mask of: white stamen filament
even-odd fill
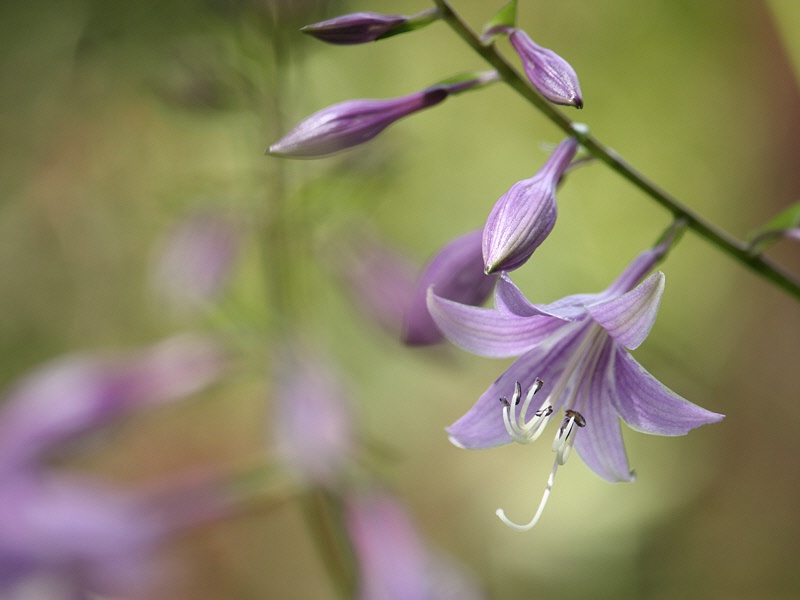
[[[515,391],[510,401],[502,398],[503,406],[503,420],[507,431],[514,441],[525,444],[533,442],[540,436],[547,424],[553,412],[552,406],[545,401],[530,421],[526,422],[525,417],[532,401],[533,397],[539,390],[543,384],[543,380],[537,379],[530,388],[520,410],[517,415],[516,407],[521,397],[521,386],[518,381],[515,386]]]
[[[502,508],[497,509],[496,514],[501,520],[507,526],[518,531],[528,531],[534,527],[537,523],[542,514],[551,492],[553,486],[556,473],[559,466],[558,460],[556,460],[548,479],[547,484],[538,508],[534,516],[529,523],[522,525],[516,523],[507,518]]]

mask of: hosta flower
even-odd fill
[[[346,522],[349,535],[352,541],[359,569],[359,583],[358,598],[362,600],[476,600],[485,597],[471,575],[453,560],[426,544],[418,532],[411,518],[397,500],[385,492],[371,491],[352,495],[347,499]]]
[[[521,59],[525,73],[532,85],[548,100],[556,104],[574,106],[579,109],[583,107],[582,96],[577,76],[574,70],[568,62],[551,50],[542,47],[535,43],[524,31],[517,29],[510,29],[509,40]]]
[[[522,530],[534,527],[549,495],[558,466],[566,461],[573,446],[586,464],[601,477],[612,482],[633,481],[620,430],[619,418],[635,430],[658,435],[681,435],[698,426],[720,421],[724,416],[696,406],[661,384],[630,356],[629,351],[639,347],[653,326],[664,287],[664,273],[656,272],[637,285],[662,255],[663,247],[641,253],[610,287],[600,293],[569,296],[548,305],[532,305],[504,274],[497,285],[495,310],[469,307],[429,294],[429,308],[434,319],[450,341],[475,354],[493,357],[521,356],[518,360],[491,385],[469,412],[448,429],[452,443],[468,449],[486,448],[512,442],[529,443],[539,437],[549,420],[562,409],[564,416],[553,443],[556,459],[539,509],[529,524],[520,526],[508,520],[501,509],[498,514],[508,525]]]
[[[404,117],[442,102],[449,94],[448,90],[441,86],[435,86],[406,96],[389,99],[363,99],[346,101],[326,108],[308,117],[267,150],[269,154],[291,158],[320,158],[362,144],[374,138],[391,124]]]
[[[428,264],[419,278],[405,314],[403,339],[409,345],[427,345],[436,343],[442,340],[443,336],[431,317],[427,305],[427,289],[433,285],[439,296],[468,305],[476,306],[481,304],[489,297],[497,280],[497,276],[484,274],[481,246],[482,230],[476,230],[452,240],[435,255]]]
[[[484,228],[482,246],[486,273],[514,270],[524,264],[552,231],[557,218],[556,191],[558,182],[574,157],[579,145],[575,138],[567,138],[561,142],[541,169],[531,178],[517,182],[494,204]]]
[[[274,409],[274,432],[277,451],[283,463],[305,482],[325,486],[332,486],[344,472],[347,466],[355,457],[356,446],[352,411],[348,402],[349,396],[331,365],[305,348],[295,347],[291,344],[283,344],[281,353],[274,357],[273,378],[275,382],[273,399]]]
[[[87,597],[88,590],[117,596],[146,588],[156,574],[153,552],[161,541],[180,529],[210,518],[227,502],[209,486],[170,485],[160,490],[134,492],[106,485],[87,477],[64,473],[49,466],[47,460],[64,443],[138,409],[183,398],[198,391],[219,378],[224,360],[218,348],[207,340],[182,335],[128,356],[102,357],[87,355],[68,357],[42,367],[14,387],[0,408],[0,598],[36,588],[35,597],[61,597],[38,593],[41,585],[53,586],[68,599]]]

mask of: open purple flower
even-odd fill
[[[636,348],[644,341],[654,323],[664,287],[664,274],[658,271],[637,285],[663,254],[664,246],[641,253],[610,287],[600,293],[569,296],[548,305],[532,305],[504,274],[497,285],[495,309],[483,309],[461,305],[438,297],[433,289],[429,295],[429,308],[436,323],[451,341],[470,352],[489,357],[521,356],[517,361],[492,384],[468,413],[448,429],[452,443],[467,449],[487,448],[512,442],[529,443],[537,439],[553,414],[563,408],[564,420],[558,429],[553,446],[556,458],[542,502],[531,522],[523,526],[510,522],[500,508],[498,515],[507,525],[524,531],[534,526],[542,512],[559,465],[565,462],[574,444],[585,463],[599,476],[611,482],[633,481],[620,430],[619,418],[635,430],[658,435],[681,435],[698,426],[719,421],[724,417],[690,403],[660,383],[632,358],[628,351]],[[543,402],[532,402],[537,393]]]
[[[46,460],[60,445],[136,410],[181,398],[196,392],[219,378],[224,360],[218,347],[202,338],[183,336],[164,341],[136,354],[123,357],[72,356],[42,367],[14,387],[0,409],[0,598],[39,582],[58,587],[69,598],[85,598],[88,591],[121,596],[145,588],[157,576],[153,553],[159,543],[178,530],[217,516],[227,502],[211,485],[168,485],[169,489],[132,492],[105,485],[87,477],[62,473],[49,467]]]
[[[561,105],[571,105],[579,109],[583,107],[582,95],[576,73],[569,63],[553,51],[538,45],[522,30],[510,28],[509,40],[521,59],[525,73],[533,86],[549,101]]]
[[[302,158],[306,159],[323,157],[364,143],[372,139],[397,120],[440,103],[449,95],[449,91],[443,86],[434,86],[418,92],[393,99],[367,99],[351,100],[330,106],[308,117],[267,150],[269,154],[291,158]]]
[[[579,145],[575,138],[566,138],[558,146],[541,169],[532,177],[515,183],[495,204],[489,214],[483,233],[483,255],[486,273],[514,270],[524,264],[552,231],[557,218],[556,189],[559,181],[575,155]]]

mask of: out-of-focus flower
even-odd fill
[[[301,28],[302,32],[328,43],[340,45],[349,45],[365,43],[374,41],[383,36],[398,26],[404,24],[409,18],[402,15],[388,15],[372,12],[358,12],[337,17]]]
[[[218,214],[205,212],[191,215],[183,221],[171,232],[157,257],[153,275],[153,283],[157,296],[179,310],[190,310],[209,304],[221,291],[230,273],[239,249],[239,229],[230,219]]]
[[[107,487],[87,477],[56,473],[44,460],[60,444],[134,410],[180,398],[200,390],[220,376],[224,361],[220,350],[207,340],[183,335],[163,342],[133,356],[116,358],[84,356],[67,358],[42,368],[14,387],[0,412],[0,596],[14,598],[21,591],[44,583],[65,599],[84,598],[89,591],[114,595],[145,589],[157,576],[152,557],[158,543],[175,531],[215,516],[227,501],[217,497],[212,486],[179,485],[154,492],[134,493]]]
[[[485,596],[468,572],[452,560],[427,546],[419,535],[411,519],[400,504],[388,494],[381,492],[363,492],[349,498],[347,505],[347,527],[352,540],[359,568],[360,580],[358,597],[363,600],[477,600]]]
[[[372,139],[393,123],[420,110],[431,107],[445,100],[449,94],[448,90],[441,86],[435,86],[409,95],[390,99],[363,99],[346,101],[326,108],[308,117],[268,149],[267,153],[288,158],[317,158],[327,156],[364,143]]]
[[[305,348],[297,347],[290,343],[282,347],[280,354],[275,355],[272,369],[274,385],[273,402],[274,406],[273,423],[276,448],[283,463],[305,482],[329,487],[333,486],[355,455],[353,419],[346,392],[330,364]]]
[[[509,40],[521,59],[525,73],[532,85],[549,101],[561,105],[570,105],[580,109],[583,105],[582,96],[577,76],[574,70],[568,62],[551,50],[539,46],[521,29],[509,28]]]
[[[698,426],[719,421],[724,417],[696,406],[662,385],[629,355],[628,349],[635,349],[645,340],[655,320],[664,287],[664,275],[659,271],[636,285],[663,255],[666,245],[640,254],[610,287],[600,293],[569,296],[548,305],[532,305],[504,274],[497,285],[495,309],[482,309],[461,305],[429,294],[429,308],[434,319],[450,341],[469,351],[491,357],[521,356],[480,398],[471,410],[448,429],[452,443],[470,449],[491,447],[511,442],[528,443],[537,439],[553,413],[563,408],[565,416],[552,447],[557,456],[541,505],[531,522],[524,526],[513,524],[500,509],[497,513],[506,524],[518,529],[529,529],[537,522],[551,489],[558,465],[565,462],[574,444],[585,463],[599,476],[612,482],[633,480],[620,431],[619,418],[635,430],[658,435],[681,435]],[[533,398],[541,389],[545,401],[533,405]]]
[[[542,168],[531,178],[517,182],[494,204],[483,231],[483,256],[486,273],[514,270],[525,263],[553,229],[557,217],[556,192],[557,184],[575,155],[579,145],[575,138],[566,138],[558,146]]]
[[[481,248],[482,230],[476,230],[452,240],[439,251],[427,265],[418,279],[415,291],[411,297],[404,316],[403,340],[410,345],[430,345],[442,340],[443,336],[431,317],[427,305],[427,291],[433,285],[438,296],[464,304],[476,306],[481,304],[489,297],[497,280],[497,275],[485,275]]]

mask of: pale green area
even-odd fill
[[[481,452],[458,451],[443,432],[508,364],[458,352],[409,351],[369,326],[326,274],[339,257],[330,251],[330,235],[354,218],[420,263],[453,236],[480,226],[492,204],[514,181],[534,174],[562,135],[512,91],[500,85],[458,97],[392,127],[365,148],[322,161],[285,162],[262,154],[265,147],[307,114],[347,98],[403,95],[461,71],[485,67],[443,24],[362,47],[327,47],[292,32],[302,21],[281,30],[298,45],[281,89],[275,89],[273,50],[258,2],[5,2],[0,9],[0,334],[0,371],[5,383],[45,360],[70,350],[136,346],[182,328],[227,327],[238,320],[256,352],[233,387],[199,403],[169,409],[165,418],[149,417],[120,430],[111,452],[82,459],[116,478],[141,478],[199,464],[227,464],[267,449],[265,373],[268,325],[291,315],[331,353],[351,382],[365,436],[393,449],[399,458],[384,465],[380,474],[409,505],[426,536],[474,570],[494,598],[796,598],[800,593],[798,505],[800,306],[691,234],[686,237],[663,266],[668,281],[659,321],[636,357],[652,372],[690,400],[729,417],[677,440],[626,432],[629,454],[640,480],[633,485],[607,485],[574,458],[560,473],[546,514],[537,530],[524,535],[505,529],[492,514],[499,505],[523,521],[537,505],[552,459],[546,443]],[[799,198],[800,105],[797,84],[783,49],[789,48],[796,74],[800,44],[796,1],[519,1],[520,27],[570,61],[580,76],[586,109],[569,112],[641,171],[703,215],[741,238]],[[574,173],[559,192],[559,222],[550,239],[513,278],[535,302],[602,288],[670,223],[666,213],[613,173],[596,164]],[[334,598],[299,512],[287,504],[193,537],[184,598]],[[153,301],[146,279],[158,239],[188,210],[203,205],[221,206],[247,223],[249,235],[229,293],[212,319],[179,320]],[[261,233],[280,197],[288,208],[288,245],[279,251]],[[430,6],[425,1],[370,0],[349,9],[412,13]],[[482,0],[455,2],[477,29],[500,7]],[[769,251],[791,270],[800,271],[797,245],[786,240]],[[289,302],[282,316],[269,308],[275,291]],[[284,120],[275,120],[274,99],[280,98]]]

